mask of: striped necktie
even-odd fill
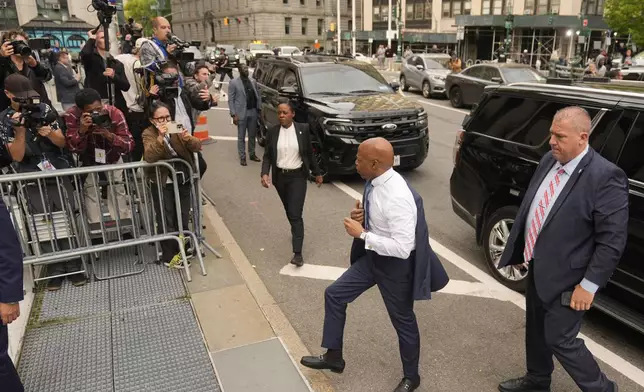
[[[363,196],[364,218],[364,226],[365,230],[368,230],[368,226],[369,204],[369,198],[371,193],[373,189],[373,186],[371,181],[367,181],[365,187],[364,195]]]

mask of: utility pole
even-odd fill
[[[337,54],[340,55],[342,54],[341,47],[341,13],[340,0],[337,0],[337,28],[336,26],[337,34]]]
[[[388,21],[387,38],[388,46],[390,49],[391,45],[391,34],[390,36],[392,29],[392,0],[388,0]]]
[[[349,0],[352,1],[352,51],[352,55],[355,56],[356,52],[356,1],[354,0]]]
[[[397,61],[401,61],[402,55],[403,36],[402,31],[403,26],[402,21],[402,7],[401,9],[402,4],[401,0],[397,0],[396,24],[397,30]]]

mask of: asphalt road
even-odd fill
[[[222,137],[217,143],[204,146],[204,156],[208,163],[203,189],[217,202],[217,209],[271,293],[311,352],[319,354],[324,312],[323,292],[331,281],[279,274],[291,258],[290,229],[276,191],[260,187],[260,163],[249,162],[249,167],[240,167],[237,156],[236,130],[231,124],[224,102],[218,110],[212,110],[209,116],[210,136]],[[421,363],[422,391],[453,392],[496,391],[497,382],[525,373],[524,333],[525,329],[524,312],[513,303],[479,296],[437,293],[432,301],[417,302],[416,311],[422,336]],[[423,197],[431,237],[475,267],[486,270],[483,254],[474,238],[474,230],[452,212],[449,191],[449,179],[452,169],[452,150],[456,133],[460,127],[465,112],[452,109],[447,100],[424,100],[417,91],[404,94],[422,103],[429,113],[430,141],[430,156],[420,168],[404,175]],[[372,289],[349,306],[344,348],[347,367],[343,375],[329,374],[337,391],[391,391],[402,377],[396,337],[377,289]],[[305,263],[323,266],[347,267],[351,241],[344,231],[342,220],[353,205],[352,197],[341,189],[344,184],[361,194],[363,183],[358,177],[340,178],[337,185],[326,184],[319,188],[309,185],[304,215],[306,233],[304,251]],[[589,311],[582,332],[606,349],[603,356],[611,364],[600,363],[606,373],[620,384],[620,391],[643,391],[644,337],[596,311]],[[558,365],[553,381],[553,391],[574,391],[579,390]],[[442,260],[453,280],[472,282],[477,281],[446,258]],[[640,385],[619,372],[630,372]],[[397,74],[385,74],[389,81]],[[260,158],[263,149],[256,147]]]

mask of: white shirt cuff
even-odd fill
[[[595,294],[598,290],[599,286],[585,278],[581,281],[580,285],[583,289],[593,294]]]

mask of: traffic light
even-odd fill
[[[241,18],[237,17],[236,20],[238,24],[241,24],[242,21]]]
[[[554,20],[553,16],[549,16],[548,19],[548,25],[553,25]]]
[[[229,21],[228,17],[225,17],[224,20],[224,25],[227,26],[229,25]]]
[[[336,23],[335,22],[331,22],[330,25],[330,31],[334,32],[336,27]]]

